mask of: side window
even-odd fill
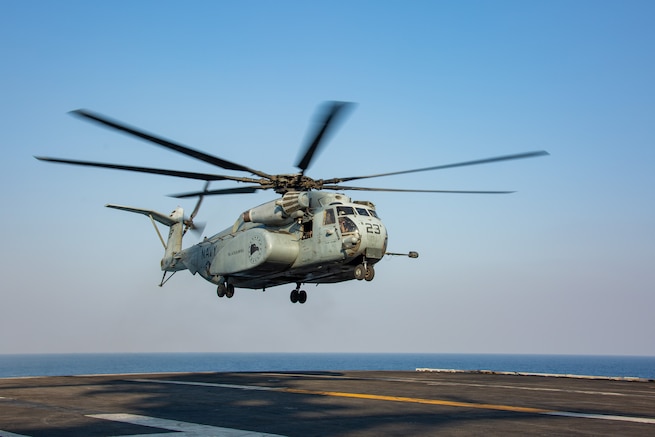
[[[379,218],[375,210],[369,210],[371,216],[376,217],[374,218]]]
[[[303,223],[302,228],[303,232],[302,237],[303,241],[305,239],[312,238],[313,234],[313,224],[312,220],[307,222]]]
[[[324,225],[334,224],[335,222],[335,216],[334,209],[330,208],[330,209],[325,210],[324,223]]]

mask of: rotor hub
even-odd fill
[[[272,184],[275,192],[279,194],[284,194],[291,191],[308,191],[321,189],[323,185],[323,180],[316,180],[302,174],[284,174],[275,176],[269,181],[263,180],[261,185],[267,185]]]

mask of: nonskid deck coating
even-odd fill
[[[273,435],[296,436],[451,435],[495,434],[500,435],[655,435],[655,382],[625,381],[468,373],[346,371],[340,372],[176,373],[23,378],[0,379],[0,436],[128,436],[145,435],[190,436],[213,435],[236,436]]]

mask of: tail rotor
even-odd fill
[[[198,196],[198,200],[189,218],[184,219],[184,223],[185,227],[184,229],[183,236],[189,230],[199,235],[201,235],[207,223],[203,222],[195,223],[194,220],[199,210],[210,183],[210,181],[206,181],[202,193]]]

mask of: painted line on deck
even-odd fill
[[[229,428],[213,426],[160,418],[131,414],[120,413],[114,414],[99,414],[85,415],[85,417],[110,421],[130,424],[147,427],[164,431],[155,433],[123,435],[120,437],[199,437],[203,436],[224,437],[286,437],[281,435]],[[4,430],[0,430],[0,436],[5,437],[31,437],[27,435],[12,433]]]
[[[384,401],[411,403],[442,406],[491,410],[568,417],[618,421],[648,424],[655,424],[655,419],[642,417],[595,414],[561,411],[538,408],[514,406],[509,405],[463,402],[434,399],[417,398],[381,395],[370,394],[326,391],[309,390],[280,387],[274,387],[212,383],[146,379],[131,379],[133,382],[199,386],[234,389],[288,393],[319,396],[351,398]]]
[[[629,396],[629,394],[613,392],[592,391],[578,390],[565,389],[521,386],[509,385],[485,384],[463,383],[437,382],[430,382],[426,385],[435,386],[452,386],[485,387],[519,390],[536,391],[555,392],[570,393],[596,395],[611,396]]]
[[[7,431],[0,430],[0,436],[5,437],[31,437],[25,435],[12,433]]]
[[[280,435],[228,428],[212,426],[159,418],[130,414],[122,414],[102,414],[86,415],[86,417],[131,424],[143,426],[170,431],[174,431],[174,433],[161,433],[124,436],[125,437],[139,437],[143,436],[160,437],[164,436],[181,437],[215,436],[220,437],[285,437]]]
[[[573,412],[552,411],[554,412],[544,413],[546,415],[566,417],[581,418],[604,420],[619,421],[648,424],[655,424],[655,419],[649,418],[644,418],[629,416],[608,415],[598,414],[579,413]]]
[[[387,401],[424,404],[433,405],[456,407],[472,408],[507,411],[542,414],[550,410],[534,408],[491,404],[484,404],[464,402],[451,401],[432,399],[416,398],[393,396],[343,392],[321,391],[317,391],[298,389],[287,389],[279,390],[288,393],[325,396]]]

